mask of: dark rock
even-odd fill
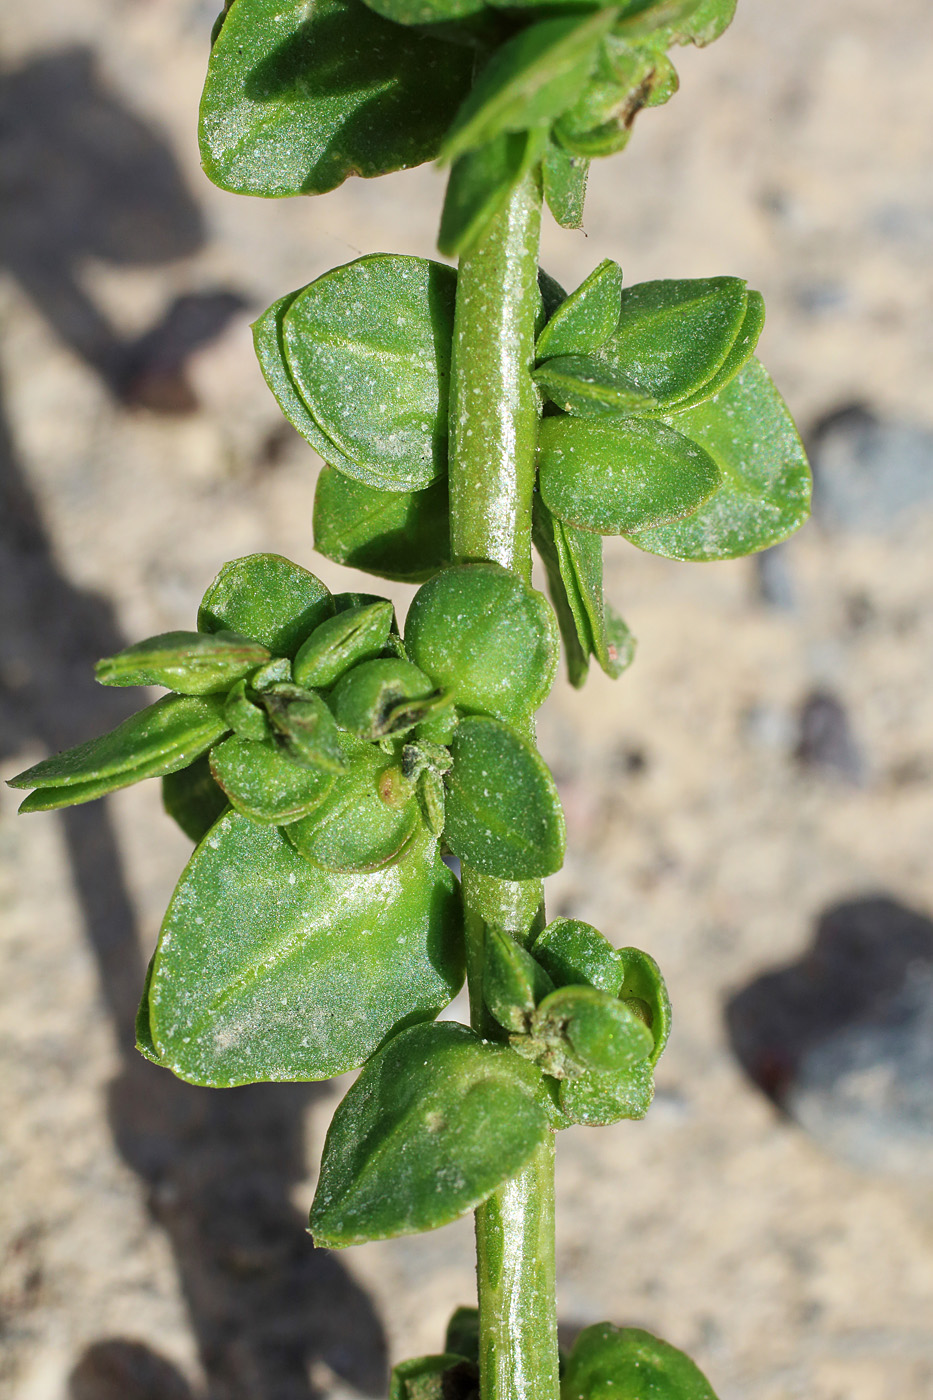
[[[933,432],[913,424],[882,420],[864,405],[851,405],[827,415],[815,427],[808,445],[814,473],[814,515],[827,528],[884,534],[905,521],[919,507],[933,508]]]
[[[813,946],[797,963],[761,976],[733,997],[725,1010],[732,1047],[747,1074],[771,1099],[827,1149],[859,1167],[917,1177],[933,1176],[933,922],[893,900],[877,897],[836,905],[820,918]]]
[[[853,784],[860,784],[865,778],[865,765],[852,731],[846,710],[839,699],[829,691],[820,689],[812,692],[806,697],[800,709],[798,738],[794,756],[803,767],[831,772]]]

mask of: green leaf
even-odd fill
[[[546,508],[536,492],[533,504],[533,542],[544,565],[549,593],[560,631],[570,683],[578,689],[586,682],[593,641],[583,605],[572,574],[564,578],[556,543],[556,531],[562,525]]]
[[[163,686],[185,695],[200,695],[227,691],[231,685],[270,658],[270,652],[260,644],[227,631],[219,631],[212,634],[179,631],[159,635],[128,647],[114,656],[103,659],[96,664],[95,675],[99,683],[111,686]]]
[[[538,360],[574,354],[587,354],[596,350],[608,340],[618,324],[621,304],[622,270],[615,262],[606,258],[557,308],[538,337],[535,351]]]
[[[688,21],[678,26],[674,36],[675,41],[682,44],[691,42],[700,47],[705,46],[720,36],[732,21],[736,7],[736,0],[701,0],[700,4],[691,14]]]
[[[544,596],[496,563],[478,563],[449,567],[421,587],[411,604],[405,624],[405,642],[412,660],[465,711],[486,713],[507,721],[518,721],[539,707],[552,686],[558,657],[558,640],[554,617]]]
[[[446,256],[460,256],[472,246],[506,204],[513,189],[540,157],[546,137],[541,130],[503,131],[480,146],[465,152],[454,161],[448,181],[441,218],[437,248]]]
[[[472,56],[468,49],[439,41],[381,18],[357,0],[235,0],[212,50],[200,115],[201,154],[205,170],[214,183],[232,192],[265,196],[319,194],[334,188],[352,173],[371,177],[431,160],[472,79]]]
[[[809,515],[811,480],[805,451],[787,408],[764,368],[754,358],[715,399],[677,415],[672,421],[714,460],[723,478],[721,487],[690,520],[626,533],[632,542],[647,552],[682,560],[710,560],[742,557],[778,543],[799,528]]]
[[[612,34],[603,38],[590,81],[583,86],[575,101],[561,116],[554,126],[553,137],[564,149],[580,158],[603,156],[622,150],[627,145],[635,118],[644,105],[655,105],[676,90],[676,74],[663,52],[657,47],[631,47]]]
[[[636,1328],[619,1328],[607,1322],[585,1328],[578,1336],[567,1360],[561,1379],[561,1400],[649,1400],[716,1400],[713,1390],[699,1369],[685,1354],[647,1332]]]
[[[161,776],[187,767],[228,729],[223,714],[222,696],[188,697],[169,695],[140,711],[109,733],[44,760],[9,781],[9,787],[37,789],[20,805],[20,812],[43,811],[85,802],[150,777]]]
[[[604,640],[597,639],[597,659],[604,672],[612,679],[616,679],[630,667],[634,660],[637,647],[637,641],[625,621],[610,604],[604,602],[605,625]]]
[[[438,695],[433,681],[414,664],[400,659],[386,658],[362,663],[344,675],[333,691],[331,704],[340,727],[372,742],[392,735],[401,735],[446,703],[446,698]]]
[[[341,472],[326,466],[319,475],[314,502],[314,543],[317,550],[332,561],[389,579],[415,583],[423,582],[447,564],[450,558],[448,489],[446,481],[439,481],[419,492],[400,492],[379,490],[353,480]]]
[[[526,1033],[538,1002],[553,990],[553,983],[545,971],[525,949],[509,934],[496,928],[487,928],[484,947],[485,953],[483,969],[483,993],[486,1004],[493,1016],[505,1029],[517,1033]]]
[[[551,212],[557,223],[566,229],[577,230],[582,229],[585,198],[589,168],[589,160],[571,154],[552,141],[548,145],[544,158],[542,169],[544,197]]]
[[[536,750],[508,726],[486,716],[463,719],[452,740],[453,766],[448,779],[445,838],[453,854],[481,873],[507,880],[537,879],[556,872],[562,864],[565,845],[564,819],[553,778]]]
[[[149,994],[154,960],[154,956],[149,962],[146,973],[143,991],[135,1020],[135,1049],[147,1059],[156,1064],[162,1064],[161,1058],[152,1039],[149,1012]]]
[[[452,1314],[445,1334],[445,1352],[460,1355],[477,1364],[479,1360],[479,1321],[478,1308],[474,1306],[459,1306]]]
[[[575,354],[549,359],[533,372],[533,377],[549,399],[564,411],[583,417],[617,417],[650,410],[657,407],[656,400],[631,380],[618,367],[590,356]]]
[[[310,1226],[316,1245],[331,1248],[425,1231],[447,1224],[475,1207],[526,1163],[549,1130],[539,1075],[508,1048],[485,1042],[463,1025],[445,1022],[412,1027],[392,1038],[367,1065],[337,1109],[326,1137],[317,1192],[311,1209]]]
[[[446,22],[462,20],[482,14],[486,8],[485,0],[365,0],[373,11],[398,24],[418,26],[442,25]]]
[[[616,20],[613,33],[631,43],[654,35],[660,30],[668,30],[678,33],[686,33],[689,29],[692,18],[704,0],[654,0],[654,3],[627,6]]]
[[[447,1400],[452,1396],[462,1395],[462,1385],[456,1384],[460,1379],[469,1380],[478,1394],[479,1377],[477,1364],[462,1355],[448,1352],[406,1360],[396,1365],[391,1372],[389,1387],[388,1400]]]
[[[288,371],[302,399],[324,434],[339,450],[330,464],[373,487],[399,491],[421,490],[447,472],[447,410],[456,277],[454,269],[423,259],[399,255],[371,255],[331,271],[297,294],[284,315],[283,335]]]
[[[591,986],[578,985],[558,988],[545,997],[538,1007],[531,1034],[545,1041],[558,1038],[566,1042],[573,1058],[582,1069],[599,1074],[626,1072],[649,1058],[654,1046],[651,1032],[634,1010],[608,992]]]
[[[285,417],[325,461],[341,472],[354,473],[355,467],[324,434],[301,397],[288,368],[283,336],[285,315],[296,298],[306,289],[302,288],[284,296],[270,306],[252,325],[254,348],[263,376]]]
[[[712,456],[700,444],[659,422],[632,418],[608,422],[558,416],[542,420],[538,439],[539,485],[544,504],[562,521],[604,535],[630,534],[643,527],[668,523],[693,513],[719,486],[722,474]]]
[[[224,714],[229,727],[239,738],[256,741],[260,741],[269,737],[272,732],[266,711],[252,697],[259,698],[259,693],[252,689],[248,692],[246,680],[241,680],[231,688],[226,698]],[[264,681],[265,676],[259,678]]]
[[[321,872],[300,857],[280,831],[232,813],[222,818],[195,852],[181,878],[163,924],[149,993],[152,1037],[163,1062],[184,1080],[217,1087],[267,1080],[321,1080],[357,1067],[401,1024],[433,1017],[455,994],[463,978],[462,917],[454,881],[431,842],[420,842],[391,871],[352,875]]]
[[[393,604],[386,599],[374,603],[344,610],[319,625],[302,645],[294,660],[293,671],[295,684],[308,688],[329,688],[355,663],[380,657],[391,630],[394,613]]]
[[[256,822],[284,826],[305,816],[322,802],[334,785],[333,773],[300,765],[273,739],[256,742],[233,736],[213,749],[211,756],[211,773],[236,810]]]
[[[348,872],[376,870],[397,861],[421,829],[420,810],[413,786],[405,781],[397,764],[379,748],[342,731],[338,737],[349,765],[345,773],[336,778],[325,799],[310,814],[287,827],[286,834],[300,855],[322,869]]]
[[[447,163],[468,151],[484,145],[504,132],[525,130],[537,126],[545,127],[573,102],[581,85],[585,83],[593,66],[600,40],[613,24],[614,11],[606,10],[577,17],[546,19],[521,30],[497,49],[461,106],[442,144],[440,160]]]
[[[643,283],[623,290],[621,312],[615,333],[601,348],[599,356],[615,366],[656,398],[661,405],[673,405],[689,398],[710,381],[724,363],[742,331],[746,315],[748,295],[743,281],[732,276],[702,279],[666,280]]]
[[[751,357],[755,349],[765,322],[765,305],[762,295],[755,291],[749,291],[746,313],[739,335],[721,367],[709,381],[686,400],[676,406],[675,412],[679,413],[716,395],[735,378]]]
[[[212,777],[209,754],[203,754],[186,768],[164,776],[161,781],[163,806],[166,812],[196,845],[203,838],[228,806],[227,796]]]
[[[198,630],[207,633],[234,631],[259,642],[277,656],[292,656],[314,628],[334,611],[333,599],[325,585],[310,572],[276,554],[254,554],[226,563],[203,597],[198,611]]]

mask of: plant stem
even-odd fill
[[[452,556],[455,562],[490,560],[531,581],[531,522],[538,406],[530,374],[534,351],[541,199],[539,174],[534,171],[515,189],[505,209],[459,263],[450,402],[450,495]],[[550,1132],[527,1165],[476,1210],[477,1272],[480,1325],[480,1400],[556,1400],[559,1394],[555,1286],[554,1211],[554,1138]],[[492,924],[525,942],[542,909],[541,881],[504,882],[463,867],[462,888],[466,917],[471,1023],[480,1035],[494,1034],[482,991],[485,928]],[[524,734],[534,741],[533,719]]]

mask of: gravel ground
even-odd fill
[[[645,1326],[692,1351],[724,1400],[925,1400],[933,1391],[930,1174],[861,1167],[793,1124],[743,1074],[727,1035],[726,1005],[764,971],[799,959],[827,909],[881,895],[928,917],[933,907],[933,610],[933,395],[933,13],[925,0],[886,9],[864,0],[742,0],[733,29],[708,52],[680,55],[682,90],[669,107],[643,115],[630,151],[594,172],[585,237],[548,229],[543,264],[570,286],[606,255],[621,261],[627,279],[737,273],[764,292],[770,316],[760,349],[823,465],[824,508],[812,525],[768,561],[686,567],[609,545],[608,590],[641,641],[636,667],[615,685],[595,675],[580,694],[559,685],[540,718],[541,743],[560,785],[571,833],[566,867],[550,883],[549,904],[652,951],[668,977],[677,1023],[647,1121],[563,1135],[559,1163],[560,1312],[569,1328],[604,1318]],[[431,169],[346,187],[318,201],[242,201],[212,189],[198,172],[194,121],[213,5],[202,0],[7,0],[2,4],[0,277],[2,694],[0,745],[12,772],[121,718],[124,702],[89,685],[89,662],[126,640],[190,624],[199,595],[224,559],[265,548],[313,565],[333,587],[360,587],[361,575],[311,561],[314,456],[281,424],[252,359],[247,321],[278,294],[366,251],[432,252],[441,182]],[[2,1244],[0,1393],[16,1400],[182,1400],[189,1394],[270,1400],[383,1393],[385,1358],[438,1349],[447,1312],[472,1293],[470,1224],[331,1256],[311,1252],[302,1229],[335,1086],[270,1086],[210,1095],[151,1072],[126,1046],[138,981],[188,844],[160,815],[156,785],[143,785],[69,817],[16,820],[12,795],[0,796]],[[829,714],[829,737],[800,744],[807,714]]]

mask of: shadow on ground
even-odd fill
[[[171,1242],[212,1400],[314,1400],[313,1364],[321,1361],[356,1389],[374,1395],[384,1388],[385,1348],[382,1327],[369,1299],[332,1255],[314,1249],[290,1192],[307,1174],[303,1128],[304,1112],[321,1085],[261,1085],[216,1092],[187,1085],[144,1061],[134,1050],[134,1015],[145,972],[135,917],[107,800],[60,813],[76,896],[121,1054],[121,1070],[109,1089],[109,1118],[118,1151],[146,1185],[150,1211]],[[122,265],[151,267],[198,250],[205,238],[201,218],[164,141],[103,87],[87,50],[74,49],[37,59],[0,79],[0,256],[61,339],[93,369],[120,401],[162,412],[187,412],[196,406],[184,372],[188,356],[220,331],[243,300],[229,291],[180,299],[149,334],[131,343],[121,340],[79,285],[78,267],[88,254]],[[0,759],[35,748],[53,753],[114,726],[136,707],[132,697],[94,685],[92,662],[125,646],[109,601],[74,586],[63,572],[17,455],[0,398]],[[88,1348],[71,1373],[71,1400],[184,1400],[189,1385],[172,1365],[135,1341],[106,1338]]]

